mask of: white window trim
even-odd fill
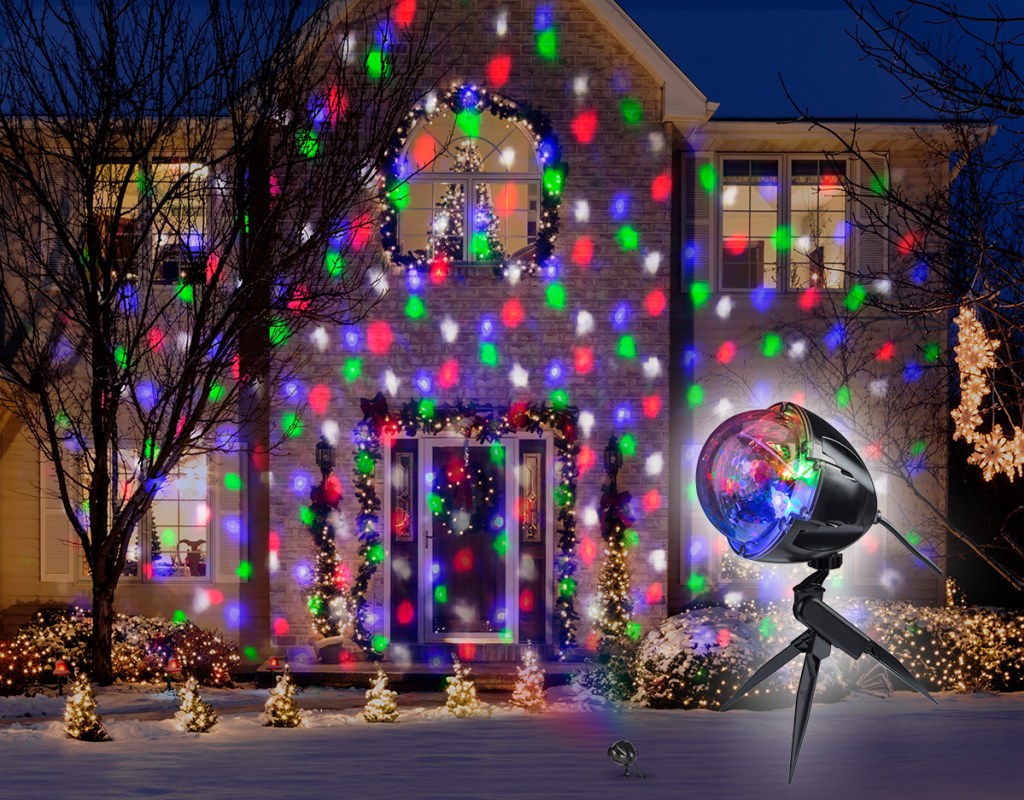
[[[791,215],[792,161],[797,160],[829,160],[828,154],[820,152],[795,152],[721,152],[715,154],[716,174],[720,177],[715,188],[711,226],[711,238],[714,255],[715,286],[718,293],[734,293],[748,295],[761,291],[790,295],[802,293],[807,287],[790,287],[789,282],[790,248],[777,254],[776,287],[735,288],[723,286],[722,271],[724,240],[722,232],[722,191],[724,184],[724,162],[730,160],[773,160],[779,163],[777,226],[790,223]],[[845,213],[848,234],[844,249],[843,284],[838,287],[817,286],[820,292],[844,292],[848,291],[853,255],[852,233],[855,229],[853,223],[853,203],[847,194]],[[832,160],[846,164],[846,179],[850,179],[851,158],[844,156],[833,156]]]

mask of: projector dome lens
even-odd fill
[[[778,404],[767,409],[745,412],[728,419],[715,430],[704,445],[698,460],[696,482],[698,499],[709,520],[728,540],[734,551],[745,558],[755,558],[771,549],[785,534],[794,518],[805,517],[813,506],[818,485],[818,467],[809,457],[811,437],[806,422],[793,405]]]

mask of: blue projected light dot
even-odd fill
[[[471,109],[476,107],[479,101],[479,96],[477,90],[471,86],[465,86],[461,91],[459,100],[463,109]]]
[[[285,397],[291,399],[295,398],[299,391],[299,384],[295,381],[289,381],[284,384],[283,391]]]
[[[912,281],[917,285],[922,285],[927,281],[929,273],[929,268],[926,262],[919,262],[913,267],[911,274]]]
[[[421,274],[415,270],[409,270],[406,277],[408,290],[412,292],[417,292],[422,288],[423,282]]]
[[[293,492],[300,495],[306,493],[310,487],[310,477],[307,471],[301,470],[297,470],[292,473],[290,485]]]
[[[558,278],[561,272],[561,261],[557,256],[551,255],[544,263],[542,270],[544,278],[548,280],[553,280]]]
[[[415,383],[419,391],[425,394],[429,394],[432,389],[432,376],[428,371],[421,371],[416,374]]]
[[[352,350],[357,350],[361,345],[361,333],[358,328],[349,328],[345,333],[343,339],[346,347]]]
[[[139,403],[146,412],[150,411],[155,404],[156,400],[156,393],[153,384],[147,381],[138,384],[136,391]]]
[[[535,30],[542,31],[549,29],[553,24],[553,13],[552,8],[548,5],[540,5],[535,11]]]
[[[557,143],[551,136],[542,140],[538,146],[537,151],[539,157],[544,164],[549,164],[557,160],[558,152],[558,147]]]
[[[621,221],[628,217],[630,210],[630,197],[629,192],[617,192],[613,197],[610,207],[610,213],[613,219],[617,221]]]
[[[611,317],[612,325],[618,330],[623,330],[628,326],[631,315],[630,307],[628,303],[622,301],[614,310]]]
[[[303,562],[295,566],[294,572],[297,582],[301,585],[307,585],[311,583],[313,579],[313,570],[308,563]]]
[[[837,321],[830,329],[824,337],[824,341],[827,349],[831,352],[844,344],[846,339],[846,327],[841,323]]]
[[[903,372],[904,380],[908,383],[917,382],[923,375],[923,368],[918,364],[914,362],[910,362],[906,364]]]
[[[485,316],[480,320],[480,337],[485,340],[489,340],[493,337],[495,330],[495,325],[492,318]]]
[[[760,287],[752,293],[751,298],[752,305],[760,313],[766,313],[770,308],[774,299],[772,291],[765,287]]]
[[[565,372],[565,368],[561,361],[556,359],[550,362],[546,371],[546,380],[549,385],[554,385],[560,383],[564,376]]]
[[[628,425],[632,422],[633,414],[632,408],[627,402],[616,407],[614,417],[615,424],[618,426],[623,426]]]

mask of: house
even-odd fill
[[[303,512],[321,479],[315,449],[322,434],[331,445],[343,497],[332,515],[340,563],[335,574],[354,601],[337,612],[355,626],[359,644],[344,645],[333,657],[361,659],[368,650],[396,660],[442,660],[455,647],[464,658],[509,660],[526,644],[551,657],[579,658],[594,648],[604,451],[613,435],[624,460],[617,487],[631,494],[636,536],[630,555],[634,620],[645,630],[693,600],[788,599],[791,573],[756,569],[730,555],[695,503],[693,465],[706,434],[731,411],[793,398],[828,416],[836,409],[780,354],[793,341],[773,332],[781,321],[803,319],[807,297],[845,297],[863,269],[884,270],[896,253],[852,224],[860,206],[843,192],[843,177],[883,176],[911,191],[946,179],[931,155],[943,132],[937,125],[878,122],[856,130],[865,161],[837,151],[835,139],[805,124],[717,119],[717,108],[612,0],[568,0],[556,3],[445,0],[436,14],[459,62],[424,79],[440,86],[417,103],[397,137],[389,173],[396,186],[363,248],[387,252],[386,292],[364,322],[341,330],[319,329],[298,345],[315,351],[310,368],[278,391],[295,401],[273,421],[287,435],[268,460],[269,508],[252,508],[243,500],[244,459],[230,454],[182,463],[162,492],[117,592],[125,611],[184,616],[239,637],[250,663],[276,651],[294,658],[313,653],[310,592],[317,561]],[[7,633],[41,605],[88,600],[88,584],[47,473],[15,422],[0,427],[3,528],[0,537],[0,625]],[[874,533],[862,553],[852,553],[843,591],[937,601],[944,588]],[[911,493],[890,481],[883,505],[900,524],[915,519]],[[941,508],[945,489],[938,482],[921,490]],[[880,319],[877,334],[886,342],[897,324]]]

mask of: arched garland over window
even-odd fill
[[[429,398],[408,401],[397,411],[390,409],[382,392],[371,399],[360,400],[363,419],[355,428],[355,449],[354,492],[360,507],[356,522],[361,561],[351,596],[355,620],[353,640],[365,650],[371,659],[379,659],[387,644],[382,637],[372,637],[366,625],[367,608],[366,591],[384,553],[380,525],[381,500],[376,491],[375,476],[377,462],[382,459],[381,440],[401,433],[438,435],[446,430],[453,430],[482,444],[496,442],[502,437],[523,431],[540,435],[546,430],[551,430],[558,467],[559,484],[553,493],[559,526],[556,542],[558,547],[555,565],[558,592],[554,613],[561,655],[577,645],[576,622],[578,615],[574,607],[577,536],[576,509],[578,470],[577,408],[559,405],[517,403],[505,410],[460,401],[454,404],[438,405]]]
[[[416,126],[422,122],[428,122],[446,107],[456,115],[491,113],[501,119],[519,123],[532,135],[535,147],[543,167],[537,237],[532,258],[527,261],[504,261],[495,267],[496,275],[505,276],[514,270],[526,274],[534,274],[550,260],[559,228],[559,208],[568,165],[562,160],[561,148],[549,117],[526,103],[517,103],[504,96],[470,84],[456,85],[435,99],[419,104],[410,111],[390,142],[385,174],[385,198],[381,218],[381,235],[384,248],[394,263],[413,269],[426,271],[433,266],[429,260],[411,252],[401,253],[398,238],[398,214],[408,201],[410,169],[405,156],[405,147]]]

